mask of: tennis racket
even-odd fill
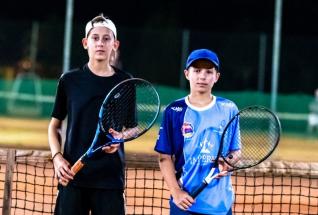
[[[215,162],[211,170],[199,186],[194,189],[190,194],[194,198],[215,178],[219,176],[216,172],[220,162],[224,162],[229,168],[227,172],[237,171],[236,170],[249,168],[258,165],[269,157],[273,152],[279,143],[281,130],[280,122],[277,116],[273,112],[266,108],[261,106],[252,106],[243,109],[236,114],[228,123],[223,130],[217,156],[216,157]],[[235,151],[228,151],[229,146],[232,142],[240,145],[240,149]]]
[[[116,85],[106,96],[101,106],[99,113],[98,123],[95,135],[91,145],[87,151],[78,160],[71,168],[71,169],[75,174],[83,168],[87,160],[102,152],[102,148],[108,146],[133,140],[139,137],[148,131],[152,126],[156,120],[160,111],[160,101],[158,93],[152,84],[145,80],[137,78],[132,78],[123,81]],[[113,133],[119,134],[121,138],[113,138]],[[103,144],[100,144],[100,139],[104,139],[106,138],[107,142]]]

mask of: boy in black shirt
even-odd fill
[[[88,161],[87,166],[74,176],[70,168],[89,147],[93,139],[97,125],[99,109],[105,97],[110,90],[121,81],[132,77],[127,73],[123,72],[111,65],[111,57],[117,50],[119,46],[116,28],[111,20],[100,15],[88,22],[85,29],[85,37],[82,41],[83,46],[88,52],[89,59],[88,63],[81,68],[69,71],[61,76],[58,83],[56,98],[48,131],[48,138],[56,175],[59,181],[59,192],[56,203],[55,214],[64,215],[78,215],[80,214],[87,215],[91,212],[94,215],[114,214],[119,215],[125,213],[123,192],[124,188],[124,151],[123,144],[115,144],[104,148],[105,155]],[[63,121],[67,116],[67,123],[66,138],[63,154],[61,147],[61,139],[58,134]]]

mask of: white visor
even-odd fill
[[[117,38],[117,31],[115,26],[113,22],[109,19],[105,18],[103,21],[93,22],[95,21],[90,21],[86,24],[85,31],[85,37],[87,37],[89,33],[93,28],[98,27],[105,27],[109,29],[113,32],[115,39]]]

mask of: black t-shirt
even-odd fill
[[[98,76],[91,72],[86,64],[82,69],[76,69],[62,75],[59,79],[54,107],[51,116],[60,120],[64,120],[67,115],[67,125],[66,138],[63,156],[72,165],[85,153],[90,146],[93,140],[97,126],[99,109],[105,97],[112,88],[120,82],[131,77],[131,75],[114,68],[115,74],[109,77],[104,77]],[[124,189],[124,148],[122,143],[120,150],[112,154],[103,153],[103,155],[89,160],[83,169],[81,169],[70,183],[76,186],[110,189]]]

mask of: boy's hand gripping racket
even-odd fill
[[[194,198],[215,178],[219,176],[216,172],[220,161],[229,166],[227,172],[231,172],[236,170],[249,168],[258,165],[266,159],[272,154],[279,142],[281,130],[280,122],[278,118],[274,113],[262,106],[252,106],[241,110],[227,124],[222,134],[221,141],[219,145],[218,155],[217,156],[213,167],[209,173],[198,187],[189,194]],[[225,151],[233,140],[240,144],[240,150],[234,151]]]
[[[71,170],[75,174],[82,169],[88,159],[101,152],[102,148],[112,144],[121,143],[133,140],[139,137],[151,128],[157,118],[160,111],[160,101],[158,93],[152,84],[145,80],[137,78],[133,78],[122,81],[118,84],[108,93],[103,102],[100,109],[98,123],[94,139],[90,147],[85,154],[81,156],[77,162],[72,166]],[[106,139],[108,142],[100,145],[100,139]],[[120,138],[118,139],[113,137],[114,132]]]

